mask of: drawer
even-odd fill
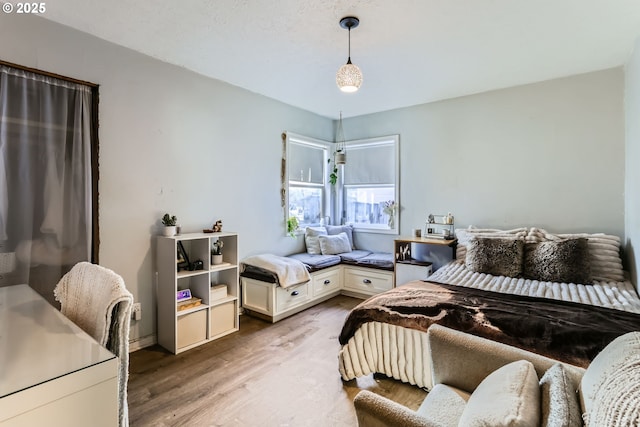
[[[278,313],[305,303],[309,301],[311,297],[309,290],[310,289],[309,282],[294,287],[282,288],[280,287],[276,288],[276,312]]]
[[[277,285],[243,277],[241,278],[242,290],[242,303],[245,308],[267,315],[273,315],[273,294],[275,286]]]
[[[206,328],[207,326],[207,317],[206,308],[189,314],[179,316],[177,319],[177,347],[178,349],[206,340],[207,336]]]
[[[364,291],[371,294],[377,293],[391,289],[393,286],[393,272],[377,271],[370,269],[362,269],[347,267],[344,271],[344,287],[350,289],[358,291]]]
[[[312,293],[314,298],[323,295],[339,290],[341,287],[341,269],[340,268],[329,271],[324,271],[312,274]]]
[[[231,301],[225,303],[213,306],[210,309],[210,338],[213,338],[225,332],[236,329],[236,301]]]

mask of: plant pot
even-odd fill
[[[215,254],[211,256],[212,260],[211,261],[213,265],[217,265],[222,263],[223,262],[223,258],[222,254],[216,255]]]
[[[170,237],[175,235],[176,233],[176,226],[164,226],[163,229],[163,235],[166,236]]]

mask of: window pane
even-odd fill
[[[344,185],[390,185],[394,183],[396,174],[395,165],[395,149],[394,140],[381,142],[362,144],[348,147],[347,160],[349,166],[345,168],[344,175]]]
[[[298,182],[304,182],[320,184],[324,183],[325,148],[295,142],[291,141],[289,145],[288,162],[288,177],[289,181]]]
[[[319,187],[299,187],[290,185],[289,200],[289,217],[297,217],[300,225],[301,226],[308,224],[319,223],[322,212],[322,195],[323,189]]]
[[[377,228],[388,229],[389,215],[385,213],[383,203],[387,201],[394,200],[395,194],[395,188],[392,186],[370,187],[357,187],[345,186],[346,206],[346,219],[347,223],[353,223],[356,227],[359,225],[365,225],[369,228]]]

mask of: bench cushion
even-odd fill
[[[325,268],[338,264],[342,261],[339,255],[320,255],[304,253],[299,253],[297,254],[289,255],[290,258],[296,259],[302,262],[308,266],[311,270]]]

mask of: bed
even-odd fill
[[[626,278],[620,257],[620,238],[604,234],[553,234],[538,228],[520,228],[510,230],[467,229],[455,231],[458,243],[456,259],[436,271],[427,282],[414,281],[368,299],[353,309],[346,320],[340,335],[339,370],[343,380],[349,380],[373,373],[378,373],[428,389],[432,387],[425,330],[433,323],[438,323],[543,354],[584,367],[597,352],[616,337],[630,330],[640,330],[640,298],[631,282]]]

